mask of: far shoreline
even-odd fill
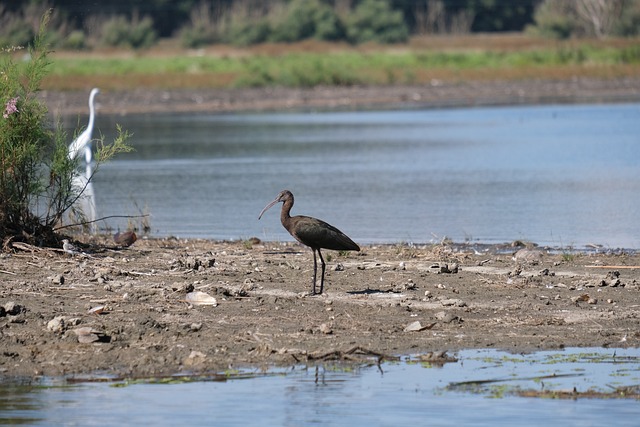
[[[354,86],[323,86],[307,88],[272,87],[257,88],[191,89],[178,89],[142,88],[131,91],[112,91],[103,89],[97,100],[98,113],[116,115],[166,113],[211,113],[290,112],[419,109],[480,107],[489,106],[522,105],[625,103],[640,101],[640,78],[625,77],[611,79],[577,78],[566,80],[541,79],[516,81],[473,81],[452,83],[435,81],[428,85]],[[88,95],[91,88],[82,91],[42,90],[39,95],[54,117],[88,114]]]

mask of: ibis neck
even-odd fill
[[[294,203],[290,200],[285,200],[282,207],[281,212],[281,222],[285,227],[286,229],[286,224],[288,223],[291,218],[290,213],[290,211]]]

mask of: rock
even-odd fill
[[[95,329],[91,327],[81,327],[73,330],[77,337],[79,343],[107,342],[110,342],[110,337],[106,335],[102,332]]]
[[[183,364],[186,366],[193,366],[201,364],[206,360],[206,355],[202,352],[193,350],[188,357],[183,360]]]
[[[430,329],[436,324],[432,323],[428,325],[424,326],[418,321],[414,321],[406,326],[403,331],[406,332],[415,332]]]
[[[437,274],[454,274],[458,273],[459,269],[458,263],[454,263],[450,265],[445,263],[437,263],[430,266],[429,271],[430,271]]]
[[[542,259],[543,255],[543,251],[539,249],[528,248],[524,248],[517,251],[513,256],[513,260],[516,261],[529,263],[536,264]]]
[[[319,330],[321,333],[326,334],[332,334],[333,331],[332,331],[331,327],[324,323],[320,325]]]
[[[0,306],[0,317],[5,317],[6,315],[6,309],[2,306]]]
[[[64,284],[65,280],[65,277],[61,274],[59,274],[51,277],[51,281],[55,284],[60,284],[60,285]]]
[[[435,318],[441,322],[444,323],[461,322],[462,320],[459,316],[455,315],[455,314],[442,311],[435,314]]]
[[[79,343],[92,343],[100,340],[99,335],[98,337],[99,332],[90,327],[82,327],[73,330],[77,337]]]
[[[16,316],[24,311],[26,311],[24,307],[21,305],[14,302],[6,302],[8,303],[4,304],[4,309],[8,315]]]
[[[48,330],[55,333],[63,333],[66,327],[65,321],[65,317],[63,316],[58,316],[50,320],[47,324],[47,330]]]
[[[344,267],[341,263],[337,263],[334,268],[334,271],[344,271]]]
[[[189,328],[191,332],[197,332],[201,330],[203,326],[203,324],[201,323],[192,323]]]
[[[464,307],[468,305],[463,301],[464,300],[459,299],[443,299],[439,302],[444,306],[449,306]]]
[[[185,299],[189,303],[193,305],[204,305],[217,306],[217,301],[215,298],[204,292],[199,291],[195,291],[187,294]]]

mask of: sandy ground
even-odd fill
[[[386,245],[363,247],[361,252],[340,253],[324,251],[328,264],[324,295],[309,296],[313,264],[311,250],[294,243],[230,242],[142,239],[127,249],[114,248],[109,242],[83,247],[87,255],[23,246],[0,257],[0,343],[0,374],[5,377],[47,375],[110,375],[118,378],[160,376],[179,372],[204,373],[246,366],[266,366],[325,361],[329,359],[350,360],[379,355],[428,354],[467,348],[497,348],[517,352],[573,346],[624,347],[640,345],[640,267],[640,254],[572,253],[551,254],[535,249],[512,255],[518,248],[487,248],[477,251],[467,247]],[[192,293],[201,292],[215,299],[216,305],[198,305],[206,295]]]

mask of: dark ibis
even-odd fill
[[[311,295],[322,294],[323,290],[325,270],[326,266],[320,250],[325,249],[344,251],[359,251],[360,247],[346,235],[335,227],[321,220],[307,216],[290,216],[290,212],[294,203],[294,195],[288,190],[284,190],[279,193],[277,197],[265,207],[259,215],[258,220],[270,208],[277,203],[283,202],[280,219],[283,226],[297,241],[311,248],[314,256],[314,266],[313,285]],[[320,291],[316,293],[317,262],[316,253],[317,252],[321,262],[322,271],[320,287]]]

